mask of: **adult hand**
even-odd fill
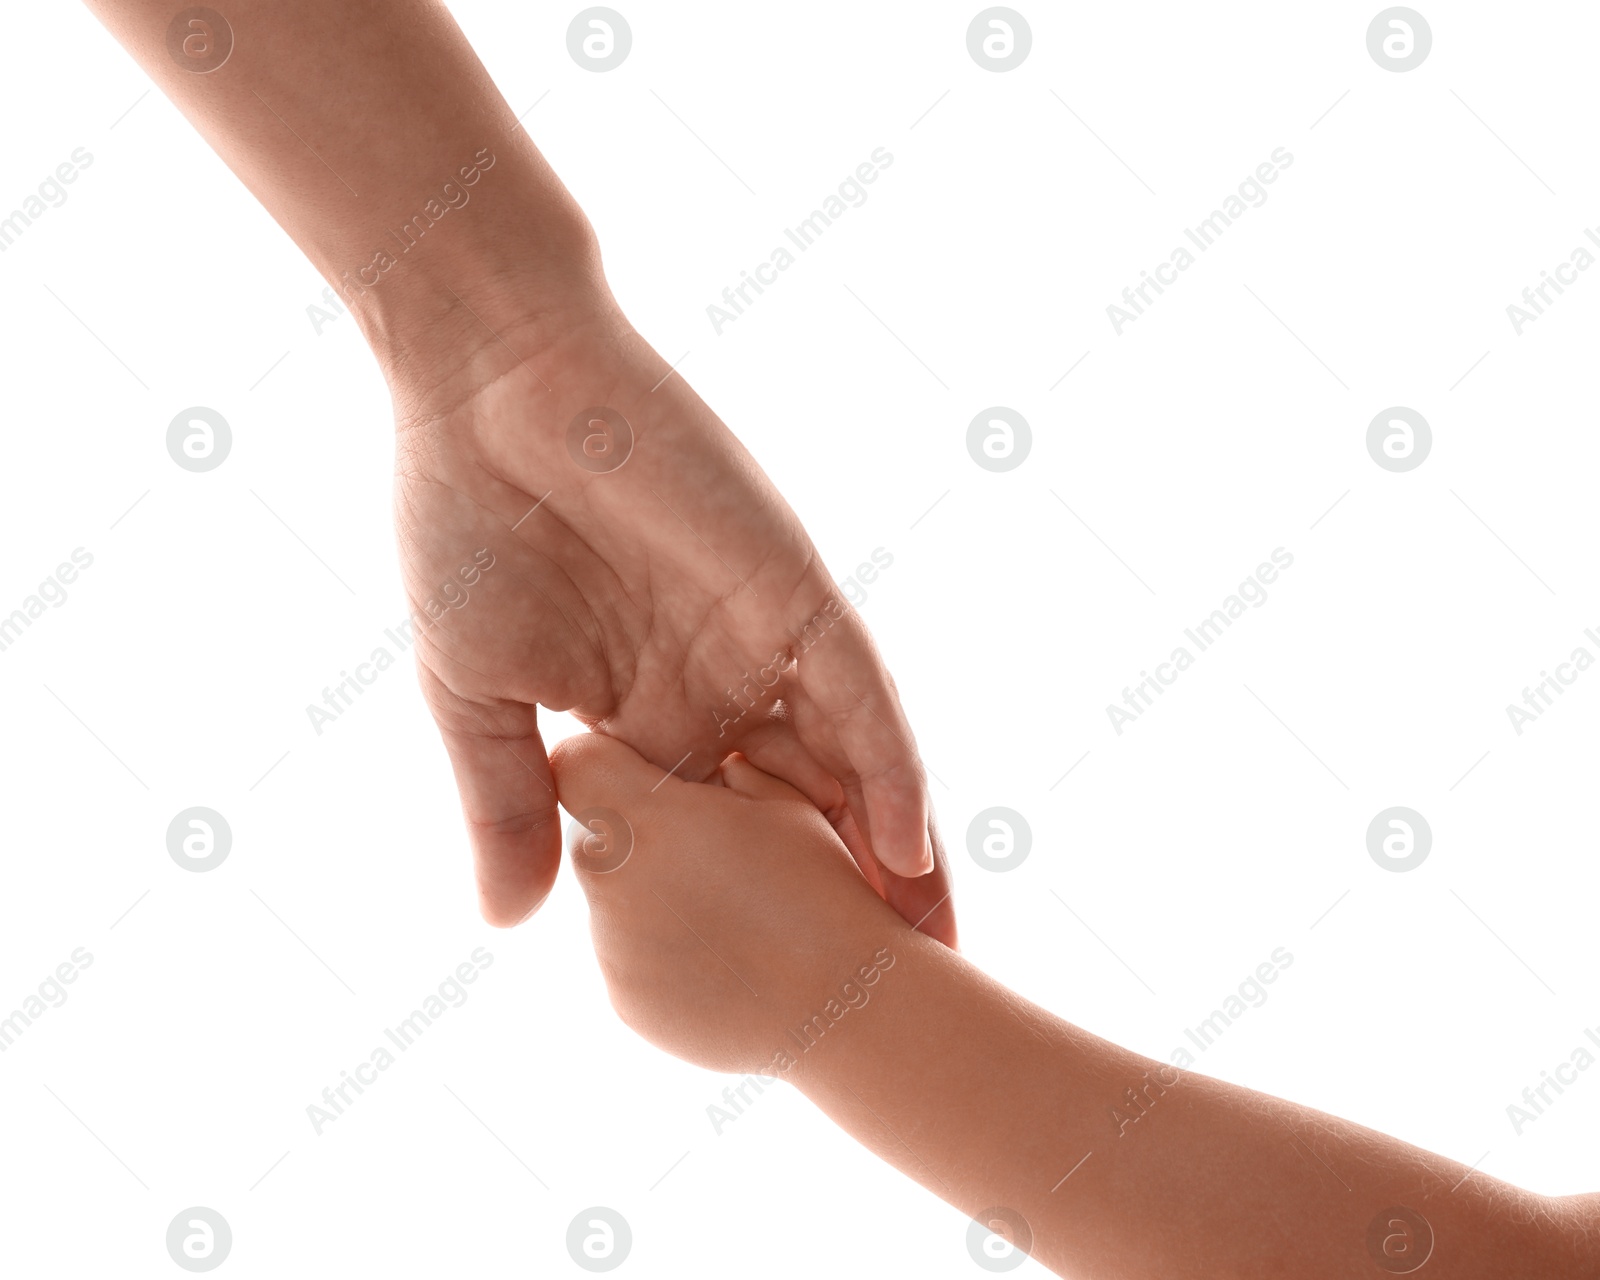
[[[535,707],[568,710],[681,780],[705,780],[732,749],[799,789],[833,824],[875,888],[910,922],[950,945],[956,944],[946,861],[930,819],[924,774],[893,684],[859,615],[841,598],[800,522],[742,446],[692,390],[627,324],[607,297],[553,324],[483,333],[481,353],[431,390],[400,395],[396,512],[406,581],[420,625],[417,655],[423,687],[453,763],[473,843],[482,909],[492,923],[514,925],[542,903],[556,875],[561,841],[556,800]]]

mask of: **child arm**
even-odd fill
[[[1174,1276],[1317,1280],[1423,1272],[1455,1280],[1590,1280],[1600,1272],[1600,1254],[1583,1228],[1597,1223],[1594,1200],[1542,1198],[1382,1134],[1304,1107],[1149,1059],[1071,1025],[992,980],[958,954],[917,933],[875,896],[821,816],[795,790],[732,756],[713,785],[678,783],[616,741],[592,734],[561,744],[552,760],[562,804],[573,812],[605,814],[572,855],[591,906],[591,928],[615,1008],[634,1030],[675,1055],[722,1072],[757,1072],[789,1081],[870,1150],[1061,1274],[1109,1280],[1166,1280]]]
[[[1295,1104],[1144,1057],[1066,1023],[990,979],[964,959],[913,934],[888,944],[896,959],[859,1015],[851,1012],[803,1061],[795,1083],[823,1111],[879,1156],[1060,1274],[1143,1280],[1181,1275],[1342,1280],[1420,1270],[1457,1280],[1498,1280],[1517,1274],[1576,1280],[1597,1275],[1597,1255],[1582,1250],[1581,1214],[1573,1204],[1539,1197],[1380,1133]]]

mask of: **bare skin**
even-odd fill
[[[91,0],[89,5],[303,250],[355,314],[391,388],[397,432],[396,518],[403,572],[419,628],[419,678],[452,760],[475,856],[481,911],[492,924],[517,924],[545,900],[560,861],[559,819],[536,707],[570,711],[681,778],[704,779],[735,746],[794,783],[831,818],[873,883],[905,918],[952,947],[957,939],[944,856],[931,822],[923,769],[890,676],[859,616],[842,599],[799,521],[735,436],[622,316],[606,283],[591,227],[507,106],[445,8],[432,0],[231,0],[221,27],[207,18],[170,32],[177,9],[165,0]],[[458,607],[464,567],[489,562]],[[619,413],[628,428],[619,434],[596,409]]]
[[[573,847],[573,861],[590,903],[593,939],[614,1006],[627,1025],[666,1051],[714,1071],[769,1074],[792,1083],[865,1146],[944,1199],[1022,1245],[1057,1274],[1112,1280],[1163,1280],[1180,1275],[1252,1280],[1331,1280],[1410,1273],[1460,1280],[1590,1280],[1600,1272],[1600,1197],[1542,1198],[1390,1137],[1320,1112],[1140,1056],[1068,1023],[996,983],[964,959],[913,931],[869,889],[825,819],[794,789],[735,755],[705,785],[669,780],[619,742],[588,734],[559,745],[552,761],[563,804],[576,812],[604,807],[620,817]]]

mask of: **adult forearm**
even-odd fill
[[[178,9],[168,0],[88,0],[92,9],[291,236],[352,310],[390,377],[406,371],[423,380],[459,367],[466,355],[510,331],[534,341],[551,336],[599,285],[598,259],[586,219],[528,138],[448,12],[433,0],[227,0],[222,11]]]
[[[1177,1275],[1339,1277],[1404,1273],[1408,1264],[1429,1257],[1428,1272],[1462,1280],[1534,1273],[1556,1280],[1593,1275],[1597,1259],[1577,1256],[1584,1243],[1564,1203],[1527,1194],[1466,1167],[1324,1114],[1142,1057],[1068,1025],[995,983],[959,957],[916,937],[892,946],[896,958],[861,1011],[852,1011],[806,1059],[799,1087],[865,1145],[970,1215],[994,1221],[1001,1234],[1021,1236],[1036,1258],[1061,1273],[1148,1280]]]

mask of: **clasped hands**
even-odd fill
[[[396,519],[404,579],[420,626],[416,655],[422,687],[451,759],[474,852],[481,910],[491,924],[513,925],[531,916],[549,893],[561,858],[558,801],[591,789],[580,768],[553,777],[535,709],[567,710],[652,772],[653,794],[726,778],[722,763],[736,751],[748,773],[803,799],[834,845],[848,851],[866,885],[912,927],[953,947],[956,939],[946,860],[930,812],[924,772],[891,678],[857,612],[842,599],[796,516],[732,433],[627,322],[602,284],[581,291],[579,301],[457,346],[448,364],[389,372],[398,420]],[[484,564],[460,608],[437,608],[438,588],[464,563]]]

